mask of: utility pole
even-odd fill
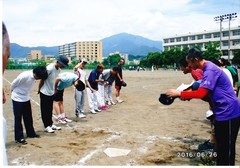
[[[237,13],[232,13],[228,14],[222,15],[215,17],[214,16],[214,21],[219,22],[220,20],[220,50],[222,53],[222,23],[224,20],[228,20],[229,21],[229,25],[228,38],[228,60],[230,63],[230,34],[231,36],[230,27],[230,22],[233,18],[237,18]]]

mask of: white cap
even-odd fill
[[[88,62],[86,58],[81,58],[81,62],[89,63]]]

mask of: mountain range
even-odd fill
[[[101,40],[103,44],[103,56],[106,57],[111,53],[118,52],[122,53],[126,53],[137,56],[145,56],[150,52],[157,52],[162,51],[162,41],[155,41],[139,36],[126,33],[121,33],[103,39]],[[58,46],[46,47],[47,46],[31,47],[25,47],[15,43],[11,43],[11,57],[14,58],[25,58],[31,50],[41,50],[43,55],[49,54],[54,55],[58,55]]]

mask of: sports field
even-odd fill
[[[97,165],[101,166],[108,165],[114,166],[141,165],[145,166],[148,165],[196,165],[201,162],[199,155],[196,150],[198,144],[202,143],[209,138],[210,124],[208,120],[206,120],[205,113],[209,108],[207,103],[200,100],[182,101],[176,98],[172,105],[167,106],[160,104],[158,100],[160,93],[164,92],[168,88],[175,88],[182,83],[191,83],[192,79],[191,75],[185,75],[180,71],[166,70],[152,71],[123,71],[124,78],[128,85],[121,92],[121,97],[125,102],[112,106],[107,110],[99,113],[95,115],[88,113],[88,107],[87,96],[85,100],[85,111],[88,117],[84,119],[77,119],[74,112],[75,104],[73,87],[66,89],[64,93],[64,99],[65,111],[67,116],[74,121],[67,125],[61,125],[62,129],[51,134],[44,131],[40,113],[39,100],[37,93],[38,82],[35,84],[31,93],[33,115],[34,127],[36,131],[42,138],[33,139],[27,138],[28,145],[19,145],[14,143],[13,115],[10,88],[8,81],[12,82],[22,70],[10,71],[6,70],[4,75],[3,84],[7,97],[7,101],[4,105],[4,115],[7,121],[8,131],[7,150],[9,165]],[[106,148],[114,148],[131,150],[129,154],[125,156],[111,157],[107,156],[104,152]],[[236,165],[240,165],[240,132],[237,141],[236,154]],[[87,70],[87,75],[91,72]],[[115,93],[115,88],[112,92]],[[59,125],[54,121],[55,124]]]

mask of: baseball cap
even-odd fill
[[[66,56],[61,56],[56,60],[64,67],[68,67],[69,60],[68,59]]]
[[[81,62],[88,63],[87,59],[86,58],[82,58],[81,61]]]
[[[160,94],[159,101],[160,102],[165,105],[169,105],[173,103],[173,102],[176,97],[170,97],[165,94]]]

